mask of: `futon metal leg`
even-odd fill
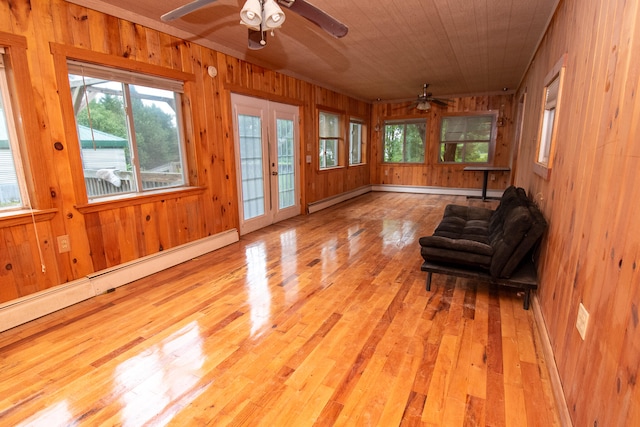
[[[523,307],[526,311],[527,310],[529,309],[530,299],[530,289],[527,289],[524,294],[523,303]]]
[[[426,290],[429,291],[431,290],[431,285],[432,273],[430,272],[427,273],[426,282]]]

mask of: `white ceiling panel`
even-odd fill
[[[267,47],[256,51],[247,49],[247,29],[240,24],[239,13],[245,0],[219,0],[170,23],[160,22],[161,15],[189,2],[189,0],[69,0],[74,3],[94,9],[181,37],[231,55],[338,91],[368,101],[410,99],[420,94],[424,83],[430,83],[429,90],[437,96],[496,93],[506,87],[512,90],[518,85],[556,7],[559,0],[306,0],[349,26],[349,33],[339,40],[332,37],[305,19],[284,8],[286,19],[281,29],[267,37]]]

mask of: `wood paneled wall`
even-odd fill
[[[481,113],[490,112],[504,115],[504,126],[498,126],[493,161],[493,166],[511,166],[512,146],[514,130],[514,94],[490,95],[454,98],[449,106],[445,108],[434,105],[427,113],[417,114],[412,102],[398,103],[375,103],[372,110],[372,120],[371,161],[374,166],[371,170],[371,183],[382,184],[466,188],[481,188],[483,175],[479,172],[462,172],[465,165],[445,164],[438,164],[440,120],[443,113]],[[385,121],[406,118],[425,118],[427,122],[427,138],[425,162],[418,165],[384,164],[382,154]],[[488,188],[505,189],[510,183],[510,172],[500,172],[492,174],[496,179],[488,182]]]
[[[640,253],[640,126],[640,6],[638,1],[612,0],[562,0],[519,91],[519,96],[526,92],[525,115],[515,183],[526,188],[540,205],[549,222],[549,229],[543,243],[541,256],[539,300],[552,345],[570,414],[575,426],[620,426],[640,425],[640,390],[637,384],[640,365]],[[534,173],[544,83],[544,78],[558,60],[566,53],[566,68],[560,108],[557,118],[556,150],[549,179],[544,179]],[[580,302],[590,314],[586,338],[582,340],[575,326]]]
[[[230,97],[232,90],[301,106],[302,156],[312,155],[312,162],[303,167],[303,205],[371,183],[479,188],[480,177],[461,172],[460,167],[437,165],[430,155],[424,166],[381,165],[381,135],[374,127],[388,118],[407,117],[408,111],[397,110],[397,105],[370,105],[141,26],[58,0],[0,2],[0,42],[8,48],[17,88],[33,205],[38,209],[35,228],[30,214],[0,217],[0,302],[12,300],[131,260],[236,227],[238,223]],[[574,425],[640,425],[640,392],[636,386],[640,359],[638,252],[640,248],[640,177],[637,161],[640,157],[640,58],[640,14],[638,2],[619,0],[562,0],[516,98],[511,95],[458,98],[451,111],[498,110],[504,104],[508,121],[500,130],[494,165],[510,165],[516,100],[526,91],[526,105],[515,182],[528,190],[542,208],[550,224],[541,252],[539,298]],[[85,50],[192,74],[195,88],[187,101],[193,119],[187,125],[190,165],[189,180],[200,189],[161,198],[141,198],[130,204],[118,204],[95,210],[79,210],[73,183],[79,176],[69,149],[55,150],[56,141],[68,148],[66,120],[60,100],[51,43]],[[317,170],[317,107],[326,107],[369,120],[370,144],[368,165],[321,172]],[[533,173],[542,98],[543,78],[565,52],[567,65],[554,166],[548,181]],[[586,338],[583,342],[574,327],[579,303],[583,303],[591,315]],[[430,111],[428,153],[436,153],[438,108]],[[70,235],[71,252],[58,254],[56,236]],[[490,188],[505,188],[510,177],[498,175]],[[212,80],[205,72],[209,64],[218,68],[219,76]]]
[[[33,205],[37,210],[35,227],[29,213],[0,216],[0,303],[8,301],[83,277],[89,274],[234,228],[238,226],[238,208],[230,95],[233,91],[301,106],[301,154],[312,156],[312,162],[302,169],[302,205],[369,184],[369,165],[318,172],[317,135],[317,106],[323,106],[368,120],[371,105],[348,97],[139,25],[59,0],[14,0],[0,2],[0,45],[8,47],[20,111],[26,164]],[[83,192],[78,150],[74,145],[75,129],[61,99],[65,89],[58,83],[66,78],[64,63],[53,54],[71,50],[90,57],[104,55],[142,67],[153,66],[193,76],[183,107],[187,111],[186,136],[190,184],[196,189],[150,197],[142,197],[120,203],[88,205],[77,196]],[[58,254],[56,239],[61,235],[70,236],[71,252]],[[210,79],[206,68],[211,65],[218,69],[218,76]],[[62,144],[63,150],[53,148],[56,141]]]

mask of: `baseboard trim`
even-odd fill
[[[233,229],[154,254],[98,272],[83,278],[1,304],[0,305],[0,332],[4,331],[103,293],[111,289],[125,285],[139,279],[179,264],[206,253],[211,252],[240,240],[237,229]]]
[[[238,231],[234,229],[211,236],[154,254],[98,272],[88,276],[94,286],[95,294],[97,295],[139,279],[189,260],[206,253],[210,252],[238,241]]]
[[[314,202],[307,204],[307,212],[312,213],[317,212],[353,198],[354,198],[372,191],[370,185],[366,185],[357,189],[349,191],[327,198]]]
[[[408,193],[443,195],[466,196],[481,196],[483,190],[479,189],[458,188],[423,186],[391,185],[393,184],[378,184],[372,186],[372,191]],[[503,190],[487,190],[487,197],[501,197],[503,193]]]
[[[563,427],[572,427],[573,425],[565,397],[560,377],[555,360],[555,357],[544,319],[539,301],[536,293],[532,294],[532,302],[533,312],[542,344],[542,348],[546,363],[556,404],[558,410],[560,421]]]
[[[481,189],[453,188],[441,187],[417,186],[382,184],[377,184],[375,185],[368,185],[311,203],[307,204],[307,213],[313,213],[367,193],[372,191],[381,192],[411,193],[439,195],[472,196],[481,196],[482,192]],[[487,197],[501,197],[504,190],[487,190]]]

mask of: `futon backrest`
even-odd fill
[[[547,225],[537,206],[529,200],[524,189],[512,186],[505,190],[498,207],[492,215],[489,225],[489,237],[494,250],[490,267],[490,274],[494,277],[501,277],[508,278],[541,237]]]

